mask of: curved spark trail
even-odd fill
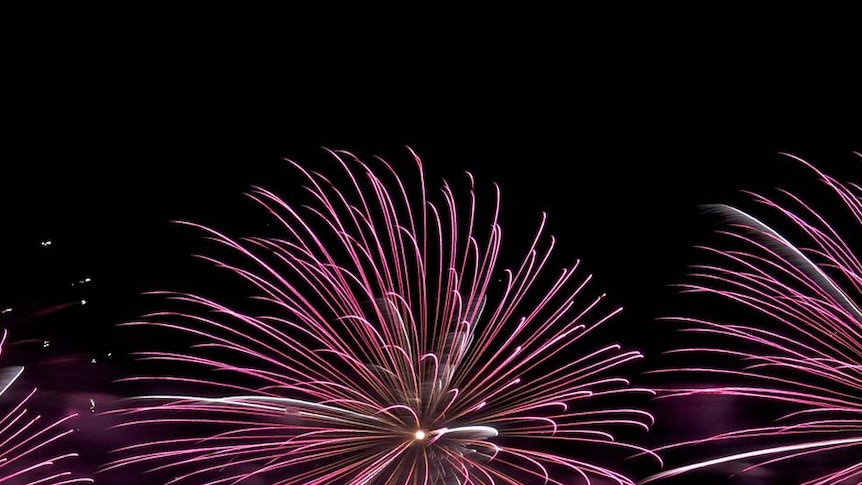
[[[444,182],[439,203],[429,198],[419,157],[417,193],[385,161],[377,159],[378,171],[346,152],[331,152],[346,184],[293,164],[305,178],[310,205],[294,206],[264,188],[254,188],[249,196],[266,210],[281,233],[278,237],[233,238],[210,228],[188,222],[228,249],[229,258],[204,258],[244,279],[254,288],[253,301],[243,310],[197,295],[168,293],[166,297],[189,310],[160,312],[128,324],[182,332],[196,341],[190,352],[144,352],[142,359],[194,365],[204,373],[146,376],[130,380],[182,385],[200,392],[145,396],[114,412],[125,420],[118,426],[184,427],[175,437],[136,443],[106,469],[146,462],[153,473],[169,473],[172,483],[373,484],[447,484],[588,483],[595,478],[631,485],[633,481],[617,470],[609,451],[647,452],[614,437],[618,429],[650,427],[653,417],[645,411],[618,404],[632,395],[653,393],[611,373],[642,355],[611,343],[583,352],[587,336],[621,310],[602,310],[604,295],[585,299],[590,276],[577,276],[577,265],[549,276],[546,269],[555,241],[545,235],[544,216],[523,260],[513,269],[497,268],[502,238],[499,189],[487,223],[482,224],[471,175],[466,206],[457,205],[455,192]]]

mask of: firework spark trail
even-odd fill
[[[415,197],[387,162],[378,159],[382,174],[347,152],[331,152],[348,181],[346,191],[321,174],[292,164],[304,175],[313,204],[296,208],[265,189],[255,187],[249,195],[277,221],[283,237],[234,239],[212,229],[187,222],[242,257],[242,263],[203,257],[243,278],[257,289],[260,316],[240,311],[198,295],[169,293],[167,298],[193,306],[191,311],[156,313],[126,325],[160,327],[189,334],[199,341],[191,353],[145,352],[142,359],[198,365],[210,376],[232,374],[236,379],[171,376],[148,376],[129,379],[205,386],[207,395],[148,395],[113,413],[124,417],[123,426],[180,423],[208,426],[200,434],[135,444],[122,450],[127,455],[105,466],[105,470],[142,462],[152,463],[152,470],[172,470],[174,482],[235,483],[262,477],[276,484],[473,484],[560,483],[560,475],[608,479],[623,485],[634,482],[611,468],[578,460],[576,449],[598,445],[640,453],[646,450],[614,439],[617,428],[650,427],[653,417],[642,410],[595,404],[619,402],[619,395],[652,393],[608,373],[642,355],[612,344],[579,356],[576,345],[620,310],[599,311],[604,294],[584,305],[576,303],[591,276],[576,278],[576,266],[562,271],[545,291],[534,288],[550,257],[555,240],[544,236],[544,217],[524,259],[515,270],[503,269],[502,295],[492,298],[501,241],[499,190],[483,245],[471,175],[467,213],[459,212],[454,192],[444,182],[441,206],[429,201],[421,161],[413,154],[422,187]]]
[[[62,485],[86,483],[95,483],[91,478],[75,478],[71,472],[55,471],[57,462],[78,456],[76,453],[43,456],[42,450],[55,442],[61,440],[73,431],[63,429],[63,425],[77,416],[73,414],[46,425],[41,424],[41,416],[35,415],[26,407],[38,390],[34,389],[10,409],[4,400],[0,403],[5,411],[0,411],[0,484],[45,485]],[[0,368],[0,400],[23,372],[23,367]],[[7,337],[7,333],[4,329],[0,343],[0,354]]]
[[[675,353],[698,353],[735,359],[739,365],[676,369],[695,373],[730,376],[749,384],[698,388],[670,389],[663,397],[712,394],[762,398],[792,406],[792,410],[771,426],[741,430],[669,446],[662,449],[735,440],[768,443],[752,450],[719,457],[662,472],[647,479],[644,483],[719,464],[752,459],[758,460],[742,470],[747,471],[769,464],[817,454],[842,461],[833,471],[803,482],[807,485],[831,485],[859,483],[862,474],[862,380],[862,314],[859,309],[862,293],[862,264],[853,249],[830,222],[801,199],[788,192],[781,191],[791,202],[783,205],[762,195],[752,194],[758,201],[787,219],[807,245],[798,246],[765,223],[738,209],[721,205],[715,208],[731,222],[731,229],[724,233],[747,245],[746,251],[706,248],[725,259],[728,265],[700,266],[695,276],[705,283],[686,284],[683,291],[716,294],[759,311],[776,324],[775,329],[736,323],[722,323],[690,318],[675,318],[690,326],[685,330],[711,336],[733,344],[726,347],[679,349]],[[862,225],[862,189],[855,183],[843,184],[802,160],[791,156],[815,172],[846,208],[857,231]]]

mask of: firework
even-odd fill
[[[604,308],[604,294],[581,301],[591,276],[576,276],[577,264],[548,277],[546,269],[555,240],[544,235],[544,216],[525,257],[514,270],[497,268],[502,236],[499,191],[484,231],[470,174],[466,208],[461,209],[449,184],[441,186],[442,205],[429,200],[421,162],[415,155],[418,191],[414,194],[387,162],[377,159],[378,171],[347,152],[331,152],[344,184],[293,164],[303,176],[312,204],[296,208],[265,189],[255,188],[248,194],[269,213],[281,234],[276,237],[235,239],[195,223],[237,260],[205,258],[245,279],[254,289],[254,304],[242,310],[197,295],[167,294],[190,310],[157,313],[127,325],[168,328],[195,339],[191,352],[146,352],[143,359],[198,366],[204,373],[135,378],[160,382],[164,385],[200,386],[201,393],[146,396],[115,412],[125,419],[121,426],[185,426],[185,435],[134,444],[105,469],[145,462],[154,470],[169,471],[173,482],[312,484],[408,484],[575,483],[581,480],[632,484],[615,463],[597,464],[612,450],[643,452],[639,447],[615,439],[620,429],[648,428],[653,419],[646,411],[623,405],[633,395],[653,394],[612,373],[619,367],[642,356],[613,344],[578,349],[587,336],[621,310]]]
[[[730,250],[707,248],[725,262],[717,265],[698,267],[697,278],[701,283],[686,285],[684,291],[715,294],[743,305],[765,317],[766,324],[723,323],[691,318],[673,319],[685,322],[688,330],[728,344],[711,348],[688,348],[677,351],[733,364],[683,369],[703,376],[726,377],[744,384],[670,390],[668,396],[712,394],[760,398],[789,408],[784,416],[767,426],[739,430],[696,441],[677,444],[667,448],[710,443],[743,444],[749,449],[662,472],[646,481],[650,481],[724,463],[742,463],[741,471],[749,471],[779,462],[817,457],[821,463],[833,463],[827,474],[799,479],[806,484],[829,485],[859,483],[862,478],[862,344],[862,313],[859,306],[862,294],[862,264],[847,239],[840,236],[835,224],[792,193],[781,191],[787,202],[751,194],[789,226],[782,233],[746,212],[727,206],[714,207],[731,222],[725,234],[738,241],[744,249]],[[841,183],[800,159],[792,157],[815,172],[848,213],[848,230],[858,231],[862,225],[862,191],[857,183]],[[797,469],[796,478],[806,475]]]
[[[0,369],[0,433],[0,484],[55,485],[94,483],[91,478],[75,478],[71,472],[57,471],[56,463],[79,455],[75,453],[68,453],[57,455],[43,455],[42,450],[69,435],[73,430],[63,429],[68,421],[77,416],[72,414],[47,425],[43,424],[41,416],[33,414],[27,407],[38,390],[33,389],[11,407],[6,402],[7,392],[24,371],[23,367],[17,366]],[[1,353],[8,334],[4,329],[0,344]]]

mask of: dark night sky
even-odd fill
[[[678,303],[668,285],[682,280],[686,265],[697,262],[693,244],[707,240],[712,221],[698,213],[699,204],[742,201],[739,189],[761,190],[800,183],[798,167],[777,154],[784,150],[799,155],[836,175],[850,174],[851,151],[862,149],[858,90],[853,91],[849,58],[824,65],[812,52],[801,62],[792,48],[778,55],[766,48],[742,57],[704,46],[700,55],[665,51],[671,40],[598,54],[576,41],[572,53],[561,45],[518,44],[441,50],[426,46],[410,55],[371,56],[373,49],[314,55],[290,42],[270,43],[267,55],[255,50],[200,50],[195,42],[171,49],[132,42],[120,48],[104,48],[105,38],[57,44],[16,60],[4,98],[0,218],[2,222],[0,306],[15,306],[16,314],[1,321],[17,341],[33,338],[3,356],[33,365],[32,382],[60,398],[61,406],[85,410],[90,395],[110,400],[116,389],[107,382],[130,369],[122,350],[128,343],[113,325],[148,309],[139,292],[167,288],[196,289],[196,267],[188,255],[205,247],[193,233],[168,223],[177,218],[242,228],[252,207],[240,194],[253,183],[285,193],[299,186],[279,157],[288,157],[312,168],[329,162],[320,146],[348,149],[362,156],[380,155],[399,166],[409,167],[407,144],[423,158],[433,188],[441,177],[456,181],[466,169],[477,175],[478,186],[496,181],[503,189],[504,224],[510,233],[534,228],[540,211],[547,211],[562,254],[583,259],[601,287],[628,310],[616,323],[621,341],[648,351],[663,350],[665,333],[653,330],[653,318],[669,313]],[[26,317],[17,310],[35,311],[82,299],[89,302],[45,316]],[[113,443],[93,425],[100,446]],[[79,369],[70,380],[66,357]],[[89,285],[68,286],[83,277],[93,278]],[[48,351],[37,343],[47,338],[53,343]]]

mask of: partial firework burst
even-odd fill
[[[789,412],[772,425],[734,431],[697,441],[677,444],[668,448],[708,443],[741,444],[748,449],[662,472],[648,481],[727,463],[742,463],[741,472],[780,462],[796,467],[795,478],[808,485],[862,484],[862,311],[862,263],[846,236],[858,236],[862,223],[862,191],[857,183],[841,183],[798,158],[792,157],[815,172],[849,214],[847,231],[843,238],[832,222],[801,199],[783,190],[787,204],[755,194],[754,198],[790,224],[786,236],[750,214],[725,205],[714,208],[730,221],[730,229],[724,232],[741,243],[743,250],[708,249],[722,258],[726,264],[698,267],[698,283],[684,286],[690,292],[715,294],[753,309],[766,317],[768,324],[725,323],[687,318],[674,319],[688,324],[687,331],[707,335],[728,345],[711,348],[690,348],[677,351],[735,363],[728,365],[682,369],[706,376],[728,377],[741,384],[669,390],[669,396],[712,394],[761,398],[787,406]],[[829,473],[806,477],[799,468],[800,461],[816,455],[821,463],[831,463]]]
[[[188,434],[134,444],[105,469],[145,462],[173,477],[170,483],[369,484],[633,483],[607,453],[616,448],[624,455],[645,450],[615,439],[618,429],[648,428],[653,419],[647,412],[624,405],[632,394],[652,395],[611,372],[642,355],[611,343],[584,351],[577,345],[620,310],[602,310],[604,294],[579,304],[591,276],[576,277],[577,263],[552,277],[544,275],[555,240],[544,235],[544,217],[523,261],[513,270],[497,268],[503,230],[498,223],[499,191],[487,225],[481,225],[471,177],[466,209],[462,212],[448,183],[441,188],[442,204],[429,201],[421,161],[413,154],[419,172],[415,193],[385,161],[377,159],[378,171],[346,152],[330,152],[343,169],[344,185],[294,164],[303,175],[313,204],[296,208],[265,189],[255,187],[249,195],[269,213],[281,236],[237,239],[193,223],[242,262],[205,258],[247,280],[256,290],[250,312],[199,296],[173,293],[167,296],[191,310],[153,314],[127,325],[157,327],[183,332],[197,341],[190,352],[144,352],[143,359],[195,365],[207,372],[203,378],[187,374],[134,378],[202,389],[200,393],[144,396],[116,412],[125,419],[119,426],[183,426]]]
[[[91,478],[75,478],[71,472],[58,470],[57,463],[78,456],[77,453],[51,454],[44,451],[55,442],[62,441],[72,430],[63,428],[77,415],[71,414],[52,423],[45,424],[41,416],[32,412],[28,407],[37,390],[33,389],[22,398],[14,401],[11,405],[7,402],[9,389],[25,370],[22,366],[0,368],[0,484],[45,485],[61,485],[87,483],[94,483]],[[0,342],[0,353],[6,341],[7,333],[4,328]]]

